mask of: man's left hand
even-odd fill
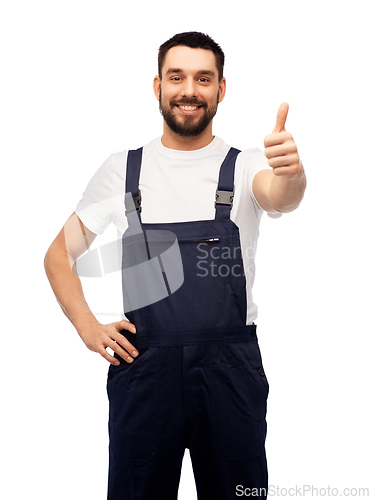
[[[265,151],[265,155],[268,159],[268,163],[273,169],[273,173],[277,176],[284,176],[290,178],[294,178],[302,174],[303,170],[303,166],[299,157],[296,145],[291,134],[286,131],[285,127],[289,106],[287,103],[282,103],[279,108],[277,115],[275,126],[271,134],[266,136],[264,141]]]

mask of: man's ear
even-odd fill
[[[160,99],[159,97],[160,93],[161,80],[160,77],[158,75],[156,75],[153,82],[153,89],[156,97],[159,102]]]
[[[218,103],[222,102],[225,96],[226,90],[226,81],[225,77],[223,77],[220,82],[219,85],[219,98]]]

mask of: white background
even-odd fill
[[[0,495],[6,500],[36,498],[40,500],[103,500],[106,496],[108,449],[106,379],[107,361],[87,349],[59,308],[43,270],[44,253],[74,208],[93,173],[112,152],[136,148],[161,135],[162,121],[152,89],[158,46],[177,32],[195,30],[209,33],[222,47],[226,55],[227,94],[214,121],[214,132],[237,148],[263,147],[264,136],[272,131],[278,106],[285,100],[291,105],[286,128],[294,136],[308,176],[308,189],[299,210],[276,221],[264,216],[261,225],[254,296],[259,308],[258,331],[265,369],[270,383],[267,447],[271,485],[282,488],[309,485],[319,488],[369,487],[369,320],[369,243],[367,214],[369,181],[369,53],[368,4],[364,1],[275,1],[181,2],[169,1],[140,3],[108,0],[14,1],[0,7],[1,71],[1,168],[2,262],[1,435],[2,475]],[[179,500],[197,499],[188,451],[184,458]]]

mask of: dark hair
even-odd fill
[[[159,49],[158,58],[158,74],[161,79],[162,77],[162,69],[165,56],[170,49],[175,46],[186,46],[192,48],[200,48],[210,50],[215,54],[217,67],[219,76],[219,81],[221,81],[223,74],[223,69],[225,57],[221,47],[209,36],[203,33],[193,31],[191,32],[186,32],[177,34],[162,44]]]

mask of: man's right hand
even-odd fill
[[[118,359],[108,353],[106,349],[108,347],[110,348],[123,359],[129,363],[133,362],[133,358],[137,357],[138,353],[136,349],[120,332],[124,329],[136,334],[135,326],[127,320],[123,320],[107,324],[103,324],[97,323],[83,332],[79,332],[79,334],[85,344],[91,351],[98,352],[105,359],[109,362],[115,365],[119,365],[120,363]]]
[[[111,355],[105,350],[109,347],[125,361],[131,363],[138,354],[134,346],[120,332],[124,329],[136,334],[135,326],[127,320],[123,320],[104,325],[98,322],[86,303],[79,276],[71,270],[78,259],[90,246],[97,235],[86,228],[75,212],[73,213],[50,246],[45,257],[45,270],[58,302],[64,313],[72,323],[87,347],[91,350],[99,353],[109,362],[116,365],[120,364],[118,359]]]

